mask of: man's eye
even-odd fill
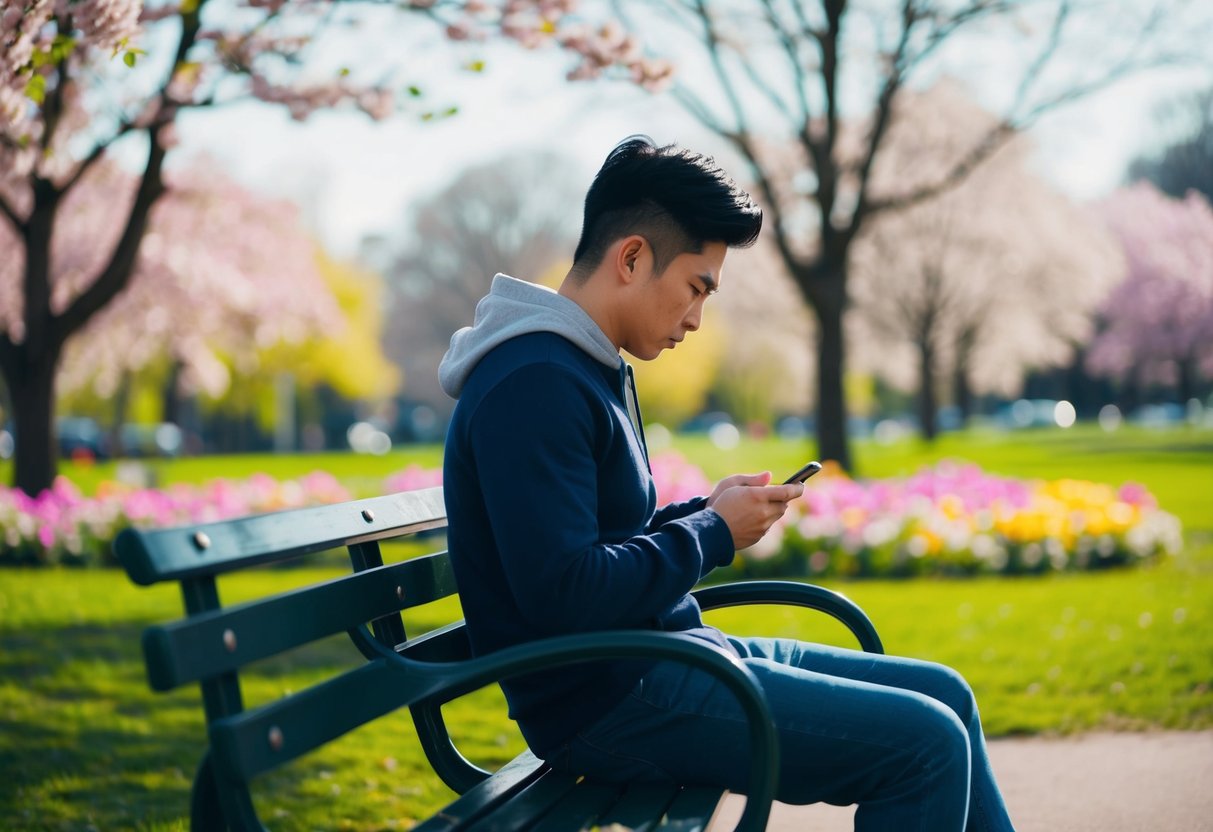
[[[698,297],[703,294],[702,289],[694,284],[690,284],[692,291],[694,297]]]

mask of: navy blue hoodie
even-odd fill
[[[734,550],[728,526],[702,499],[658,508],[628,367],[609,340],[578,304],[545,288],[498,274],[489,294],[478,304],[474,326],[456,332],[439,372],[445,390],[458,400],[446,440],[444,491],[449,522],[449,547],[473,651],[477,656],[523,642],[562,634],[619,629],[678,630],[729,649],[722,634],[702,622],[698,605],[687,593],[709,570],[732,561]],[[503,681],[509,708],[533,751],[542,756],[552,752],[582,729],[606,714],[637,683],[648,666],[642,662],[589,662]]]

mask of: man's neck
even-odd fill
[[[574,301],[595,322],[618,351],[621,343],[615,323],[616,317],[615,305],[610,302],[606,294],[597,288],[604,283],[593,275],[581,280],[570,272],[563,281],[558,291],[560,295]]]

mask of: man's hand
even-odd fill
[[[760,474],[741,474],[729,476],[718,483],[707,501],[707,506],[711,508],[723,492],[730,488],[740,486],[766,486],[771,480],[771,472],[764,472]]]
[[[784,514],[790,501],[803,495],[804,484],[770,485],[771,473],[765,472],[757,475],[734,475],[721,481],[708,499],[707,505],[721,515],[730,529],[736,550],[747,548],[762,538],[773,523]]]

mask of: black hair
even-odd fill
[[[613,149],[592,182],[585,200],[582,234],[574,255],[574,273],[585,279],[601,262],[612,242],[634,233],[645,238],[653,252],[655,274],[660,274],[680,253],[701,251],[705,243],[722,242],[729,247],[747,247],[756,241],[762,226],[762,210],[711,158],[671,145],[659,146],[648,136],[631,136]]]

